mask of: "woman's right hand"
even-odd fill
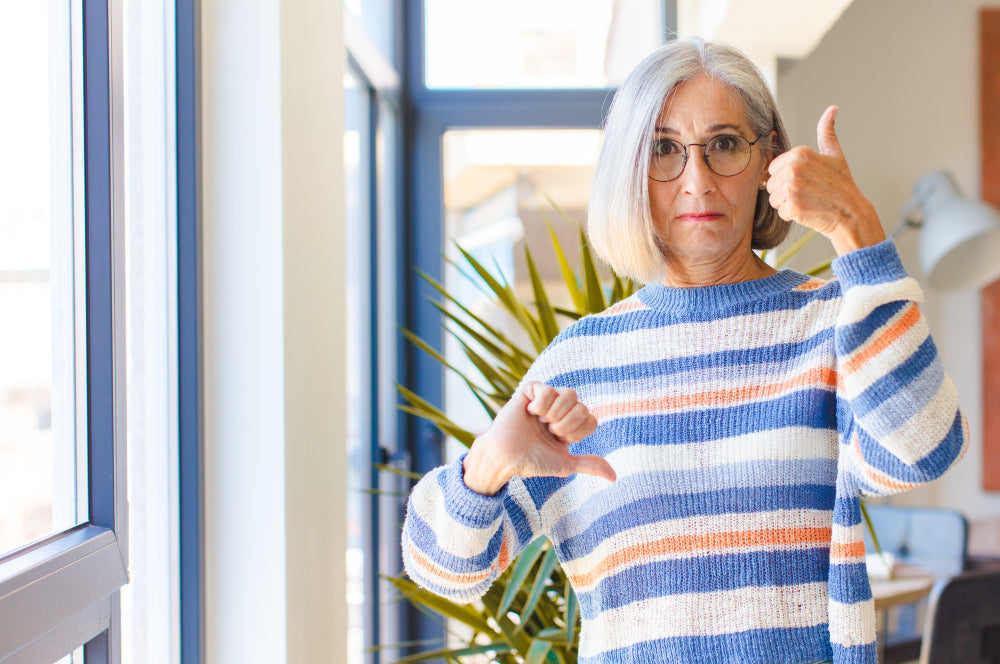
[[[577,473],[585,473],[614,481],[617,475],[608,462],[598,455],[570,455],[569,445],[593,434],[597,426],[596,419],[570,388],[555,388],[539,382],[530,382],[522,386],[498,413],[489,429],[475,440],[463,462],[464,482],[470,489],[483,495],[494,495],[514,476],[528,477],[545,476],[565,477]]]

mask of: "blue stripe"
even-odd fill
[[[598,337],[619,332],[658,328],[678,324],[718,321],[723,318],[717,309],[693,308],[685,311],[673,310],[666,312],[651,308],[646,308],[609,316],[600,315],[588,316],[580,319],[560,332],[554,340],[553,345],[563,342],[574,337]],[[758,300],[741,305],[739,310],[727,312],[732,316],[756,315],[784,311],[796,311],[813,304],[837,299],[841,296],[840,287],[834,280],[825,286],[811,291],[787,291],[766,299]]]
[[[834,272],[842,283],[845,290],[856,284],[863,285],[875,285],[895,281],[907,276],[893,239],[888,239],[880,243],[855,250],[834,259],[832,265]]]
[[[927,415],[925,410],[939,392],[945,377],[941,364],[936,362],[918,375],[911,374],[908,384],[901,384],[895,394],[886,394],[881,404],[875,404],[866,416],[857,416],[859,425],[879,438],[884,438],[896,431],[914,419],[926,419]],[[891,373],[899,383],[906,379],[898,375],[897,370]],[[877,395],[867,392],[865,396],[872,402],[876,399]]]
[[[602,423],[594,434],[574,446],[573,453],[593,453],[606,455],[614,450],[638,444],[647,445],[667,445],[697,443],[735,437],[755,432],[779,430],[783,428],[799,426],[816,429],[836,430],[836,397],[834,392],[824,389],[804,389],[775,399],[700,410],[648,415],[636,415],[612,419]]]
[[[898,481],[906,483],[925,483],[937,478],[948,468],[958,455],[964,443],[960,415],[956,414],[951,428],[942,441],[927,455],[911,466],[905,463],[871,437],[862,427],[858,427],[858,440],[863,458],[868,464]]]
[[[502,513],[507,492],[506,487],[493,496],[484,496],[473,491],[464,484],[462,466],[462,458],[455,462],[436,470],[436,480],[445,497],[444,506],[449,517],[458,523],[474,529],[481,529],[490,527]]]
[[[624,507],[641,498],[650,498],[682,488],[687,492],[702,492],[735,487],[769,487],[805,484],[835,486],[837,463],[835,459],[813,458],[798,460],[757,460],[698,469],[661,471],[637,473],[619,479],[605,491],[581,497],[581,503],[565,506],[559,511],[564,515],[551,527],[550,536],[557,541],[579,527],[580,522],[588,523],[594,514]],[[727,486],[724,479],[728,479],[732,482]]]
[[[843,604],[852,604],[872,599],[872,593],[865,563],[851,563],[849,564],[833,564],[830,569],[828,585],[830,598]]]
[[[862,320],[847,325],[837,326],[836,331],[836,349],[837,355],[843,357],[849,354],[870,340],[875,333],[886,324],[904,308],[912,303],[908,301],[893,301],[877,307]]]
[[[879,416],[896,415],[892,418],[897,424],[885,430],[890,431],[894,430],[920,409],[933,397],[944,378],[943,365],[937,361],[938,353],[932,338],[928,336],[910,357],[852,399],[850,405],[855,417],[862,418],[876,409],[885,411]],[[923,401],[916,402],[917,396],[923,396]]]
[[[535,505],[536,511],[540,511],[542,507],[553,494],[571,481],[577,476],[574,475],[566,478],[554,477],[541,477],[523,478],[523,483],[531,498]]]
[[[432,592],[437,595],[454,600],[464,600],[467,596],[472,595],[480,597],[486,593],[499,575],[499,572],[490,575],[484,580],[473,585],[458,589],[437,584],[436,579],[420,573],[411,565],[406,565],[406,571],[408,576],[421,587]],[[404,556],[404,563],[407,562]]]
[[[510,522],[518,538],[517,546],[511,552],[511,559],[521,549],[527,545],[535,536],[527,516],[518,503],[508,494],[504,500],[504,507]]]
[[[592,657],[581,657],[578,664],[627,664],[650,663],[705,664],[774,664],[778,661],[796,663],[815,662],[832,657],[828,624],[809,627],[794,628],[759,629],[725,635],[678,637],[647,641],[624,648],[608,651]]]
[[[733,367],[742,366],[754,367],[754,373],[761,372],[761,362],[766,358],[767,363],[780,367],[783,373],[789,370],[782,365],[790,363],[801,363],[804,368],[813,368],[817,363],[809,354],[815,351],[822,350],[833,342],[834,331],[825,327],[806,339],[758,347],[735,349],[697,355],[602,367],[595,367],[568,371],[556,375],[545,381],[553,385],[577,387],[591,385],[595,383],[619,383],[624,380],[634,381],[675,375],[694,370],[720,368],[732,371]],[[805,362],[806,357],[813,361]]]
[[[873,664],[878,661],[876,642],[875,642],[863,645],[845,647],[838,644],[832,644],[834,661],[838,664]]]
[[[734,590],[740,588],[786,586],[809,583],[826,582],[829,568],[829,545],[805,550],[772,552],[760,551],[686,558],[681,560],[656,561],[632,566],[616,574],[603,577],[592,591],[578,593],[583,617],[592,618],[604,611],[621,607],[639,600],[682,594]],[[634,590],[639,588],[643,589],[639,595]]]
[[[707,515],[759,513],[778,510],[803,508],[821,510],[829,510],[833,508],[835,491],[833,486],[803,484],[794,486],[738,488],[688,494],[665,494],[636,500],[626,506],[612,510],[595,520],[585,532],[557,543],[556,546],[562,560],[570,560],[587,555],[603,540],[631,527],[637,525],[637,515],[642,515],[642,522],[647,524],[670,519]]]
[[[860,524],[862,520],[860,505],[860,501],[853,491],[849,496],[838,495],[835,500],[833,511],[833,523],[839,526],[848,527]]]
[[[407,515],[403,534],[428,558],[438,566],[450,572],[468,574],[480,573],[490,568],[498,558],[503,538],[503,529],[501,528],[491,535],[486,548],[479,554],[469,557],[457,556],[441,547],[437,535],[426,522],[411,509]],[[511,559],[519,552],[511,550]]]

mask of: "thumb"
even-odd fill
[[[575,462],[574,465],[574,472],[587,474],[603,478],[609,481],[615,481],[617,478],[616,473],[610,464],[603,457],[596,455],[578,455],[573,457]]]
[[[817,142],[820,154],[827,156],[843,157],[843,153],[836,135],[834,124],[837,113],[839,109],[836,105],[830,105],[820,118],[817,127]]]

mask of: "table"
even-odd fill
[[[888,580],[872,580],[871,585],[875,610],[880,611],[897,606],[915,602],[929,595],[936,578],[929,572],[919,567],[903,563],[896,563],[893,572],[893,578]]]
[[[935,577],[925,569],[904,563],[898,563],[894,566],[892,579],[884,580],[872,580],[871,585],[875,608],[878,618],[877,634],[878,634],[877,644],[878,662],[884,662],[885,651],[884,630],[886,622],[886,609],[916,602],[929,595],[935,581]]]

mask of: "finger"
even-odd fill
[[[529,400],[527,407],[527,411],[531,414],[536,416],[544,422],[547,421],[547,413],[550,407],[558,395],[558,393],[555,388],[543,383],[534,382],[526,385],[526,395]]]
[[[566,442],[577,442],[592,434],[596,429],[596,420],[583,403],[577,402],[571,410],[562,418],[549,426],[550,431],[555,435]]]
[[[545,417],[551,423],[559,421],[567,415],[579,403],[577,395],[572,388],[561,387],[557,389],[557,396],[549,407]]]
[[[574,472],[586,474],[604,478],[609,481],[615,481],[617,476],[611,465],[602,457],[595,455],[580,455],[572,457],[574,461],[573,468]]]
[[[817,142],[820,154],[827,156],[840,157],[844,156],[835,132],[835,119],[839,109],[834,105],[830,105],[820,117],[817,127]]]

